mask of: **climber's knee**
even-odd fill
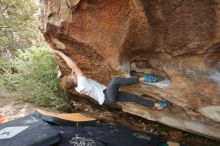
[[[110,97],[111,98],[107,97],[105,100],[105,104],[106,104],[110,105],[115,103],[115,100],[114,99]]]
[[[120,83],[120,79],[122,78],[119,77],[113,77],[111,81],[112,85],[113,83],[116,84]]]

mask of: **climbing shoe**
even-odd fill
[[[154,83],[159,81],[162,79],[160,77],[153,75],[144,75],[144,82],[149,83]]]
[[[174,142],[170,142],[170,141],[166,143],[165,143],[159,146],[187,146],[185,145]]]
[[[160,103],[159,101],[160,107],[169,107],[171,104],[168,102],[164,101],[160,101]]]

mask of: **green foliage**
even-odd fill
[[[39,30],[37,29],[37,25],[34,17],[33,16],[36,12],[37,8],[35,4],[34,4],[32,0],[0,0],[0,48],[1,54],[6,53],[10,54],[19,49],[24,50],[31,47],[33,45],[37,45],[41,43],[42,41],[42,37],[40,34]]]
[[[44,48],[39,48],[33,47],[28,50],[24,52],[20,51],[18,52],[16,57],[12,60],[5,62],[4,60],[0,61],[1,66],[3,69],[4,74],[2,75],[0,79],[2,83],[2,88],[9,88],[18,91],[23,94],[23,97],[19,97],[23,100],[36,103],[40,105],[49,105],[54,107],[59,108],[67,107],[67,101],[68,101],[67,97],[60,88],[59,81],[57,78],[56,64],[51,54],[48,49]]]
[[[41,46],[45,46],[42,35],[38,29],[37,24],[33,16],[36,12],[37,9],[35,5],[33,0],[0,0],[0,90],[5,88],[10,89],[17,91],[23,95],[20,99],[31,102],[34,102],[40,105],[47,105],[52,106],[58,108],[63,107],[67,107],[67,97],[60,88],[58,79],[56,77],[56,66],[55,62],[48,49]]]

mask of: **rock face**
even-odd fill
[[[113,76],[117,75],[122,76],[130,76],[130,73],[136,71],[136,74],[140,76],[144,74],[154,74],[159,75],[170,81],[169,86],[164,88],[160,86],[145,84],[140,84],[124,88],[124,90],[141,96],[144,98],[150,97],[155,99],[164,100],[171,102],[173,106],[167,110],[162,111],[158,111],[154,109],[149,109],[133,103],[119,103],[123,111],[151,120],[158,121],[167,125],[213,138],[220,139],[220,32],[220,0],[171,0],[167,1],[161,0],[40,0],[39,5],[38,21],[40,29],[44,35],[46,40],[53,49],[59,49],[76,61],[85,74],[89,77],[102,83],[107,84]],[[69,71],[66,65],[59,60],[57,60],[61,67],[61,71],[66,75]]]

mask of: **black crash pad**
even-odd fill
[[[141,133],[125,127],[117,126],[100,126],[100,122],[98,125],[94,125],[95,120],[88,120],[89,118],[84,118],[87,126],[85,126],[83,121],[83,126],[74,126],[73,127],[74,123],[79,123],[78,119],[71,120],[72,117],[66,119],[63,117],[69,117],[69,115],[60,115],[50,113],[50,114],[43,112],[36,114],[5,123],[0,125],[0,146],[161,146],[164,142],[160,139],[154,136]],[[89,123],[93,126],[88,126]],[[47,122],[43,121],[46,120]],[[67,123],[67,125],[64,124]]]
[[[159,146],[164,143],[159,139],[153,136],[146,135],[133,130],[128,128],[116,126],[80,126],[76,127],[64,126],[54,126],[54,129],[55,128],[61,132],[61,136],[62,138],[60,142],[53,146]]]
[[[62,137],[60,142],[54,145],[55,146],[160,146],[163,142],[159,139],[154,136],[150,135],[146,135],[125,127],[117,126],[100,126],[100,122],[97,126],[97,120],[86,117],[78,113],[62,114],[52,113],[41,110],[37,110],[36,115],[43,120],[48,122],[53,125],[53,127],[59,131],[60,131],[61,137]],[[85,119],[84,121],[80,121],[79,119]]]
[[[38,118],[33,115],[18,119],[2,124],[0,124],[0,146],[48,146],[53,144],[59,142],[61,138],[60,136],[60,132],[52,127],[52,126]]]

